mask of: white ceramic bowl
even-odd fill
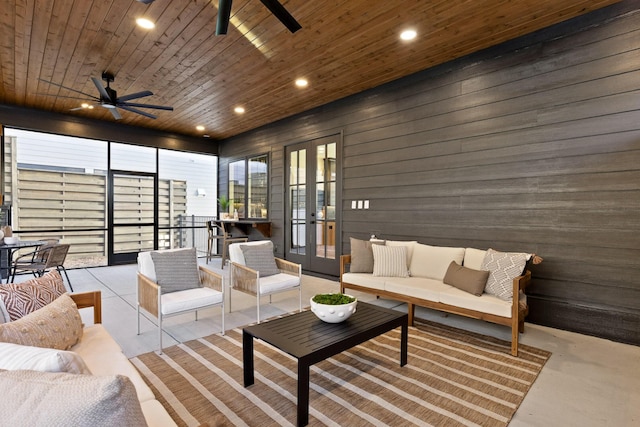
[[[4,243],[7,244],[14,244],[18,242],[19,241],[18,237],[12,236],[10,237],[4,237]]]
[[[312,297],[310,300],[311,311],[321,320],[328,323],[339,323],[349,318],[352,314],[356,312],[357,299],[350,303],[341,305],[331,305],[321,304],[314,302]]]

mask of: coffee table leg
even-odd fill
[[[297,426],[305,426],[308,424],[309,410],[309,374],[310,366],[298,360],[298,374],[297,407]]]
[[[254,370],[253,347],[253,336],[243,331],[243,364],[244,386],[246,387],[254,384]]]
[[[407,364],[408,344],[408,322],[403,322],[401,329],[401,347],[400,366],[403,366]]]

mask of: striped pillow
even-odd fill
[[[12,283],[0,285],[0,323],[14,321],[43,307],[52,302],[66,291],[62,278],[57,270],[52,270],[41,277],[32,279],[21,283]]]
[[[408,277],[407,258],[406,254],[407,250],[407,246],[394,246],[372,245],[373,255],[374,259],[373,276],[392,277]]]

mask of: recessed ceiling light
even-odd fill
[[[205,129],[206,128],[202,125],[197,125],[196,128],[196,130],[200,131],[204,131]]]
[[[298,80],[297,78],[295,82],[296,86],[303,88],[301,87],[306,87],[308,86],[308,82],[307,80],[303,78],[299,78]]]
[[[137,18],[136,21],[137,25],[145,29],[151,29],[155,28],[155,24],[150,20],[145,18]]]
[[[239,114],[243,114],[245,111],[245,109],[243,107],[239,106],[234,108],[234,111]]]
[[[412,29],[407,29],[409,30],[405,30],[400,34],[400,38],[403,40],[407,41],[415,39],[417,35],[417,33],[416,31]]]

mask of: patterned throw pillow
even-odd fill
[[[151,252],[151,256],[153,261],[156,275],[156,281],[161,287],[162,294],[201,287],[197,259],[196,248],[188,248],[179,250],[157,251]]]
[[[494,295],[501,299],[509,301],[513,299],[513,279],[519,276],[523,273],[527,260],[527,254],[523,253],[516,253],[500,252],[492,249],[488,249],[481,266],[481,270],[487,270],[490,272],[485,289],[486,293]]]
[[[263,244],[255,245],[241,245],[240,247],[243,253],[246,266],[254,270],[259,271],[261,277],[266,277],[280,273],[275,262],[273,251],[273,244],[270,240]]]
[[[388,277],[408,277],[407,258],[406,252],[407,250],[406,246],[394,246],[372,245],[374,260],[373,276]]]
[[[0,325],[0,342],[6,342],[23,345],[64,350],[71,348],[82,337],[83,329],[82,321],[76,305],[72,298],[67,294],[63,294],[51,303],[17,320]]]
[[[3,425],[46,426],[147,426],[132,380],[123,375],[84,375],[20,370],[0,372],[0,411]]]
[[[0,311],[5,315],[0,315],[0,323],[16,320],[26,315],[47,305],[66,292],[62,278],[57,270],[52,270],[41,277],[32,279],[22,283],[13,283],[0,285]]]

